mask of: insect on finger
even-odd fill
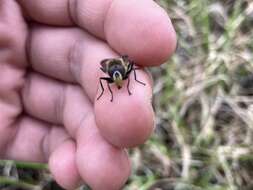
[[[111,94],[111,101],[113,101],[113,93],[110,87],[109,83],[113,83],[118,87],[116,88],[121,89],[123,85],[123,81],[127,79],[128,79],[127,88],[129,95],[131,95],[132,94],[129,88],[130,84],[130,80],[129,76],[132,71],[134,71],[134,77],[137,82],[145,86],[146,84],[138,80],[137,77],[136,70],[138,70],[141,68],[134,68],[134,63],[132,60],[131,61],[127,55],[124,55],[119,58],[115,58],[105,59],[100,62],[101,68],[100,68],[104,73],[108,75],[108,77],[101,77],[100,79],[100,83],[102,90],[102,91],[97,99],[98,101],[103,94],[104,90],[104,88],[102,82],[103,79],[107,82],[108,88]]]

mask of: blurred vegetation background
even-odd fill
[[[253,190],[253,60],[253,0],[156,0],[168,12],[176,29],[178,37],[178,46],[175,55],[165,64],[160,67],[151,69],[154,79],[154,107],[156,114],[156,131],[147,143],[140,147],[130,150],[133,167],[132,175],[123,190]],[[0,161],[0,189],[33,189],[42,190],[51,189],[55,190],[60,189],[53,180],[45,165],[41,164],[15,162],[11,161]],[[87,186],[79,189],[88,189]]]

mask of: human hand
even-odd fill
[[[57,182],[66,189],[72,189],[85,182],[96,190],[109,190],[119,189],[126,181],[130,173],[130,165],[127,154],[123,148],[136,146],[144,142],[152,132],[154,116],[151,104],[152,90],[152,83],[147,73],[143,71],[137,71],[138,79],[146,83],[145,87],[133,81],[129,84],[133,94],[129,97],[125,85],[120,91],[112,85],[114,93],[114,101],[110,103],[110,94],[106,87],[103,95],[97,102],[96,98],[101,91],[99,87],[99,78],[102,74],[99,63],[104,58],[119,57],[118,53],[129,55],[138,65],[145,66],[159,65],[165,61],[174,51],[176,44],[175,32],[167,15],[160,7],[150,0],[82,0],[71,0],[67,1],[57,0],[18,0],[1,0],[0,5],[0,122],[0,158],[39,162],[49,162],[49,167]]]

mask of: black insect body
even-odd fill
[[[121,89],[123,84],[123,81],[127,79],[128,81],[127,85],[127,89],[130,96],[132,94],[129,89],[129,87],[130,81],[129,76],[132,70],[134,73],[134,77],[137,82],[143,85],[145,85],[146,84],[138,80],[137,79],[136,70],[141,69],[139,68],[134,68],[134,64],[133,61],[129,60],[128,56],[126,55],[124,55],[117,59],[115,58],[109,59],[105,59],[101,61],[101,67],[100,69],[110,77],[101,77],[100,79],[100,83],[102,90],[102,91],[97,99],[98,101],[103,94],[104,90],[104,88],[102,82],[102,80],[105,80],[107,83],[108,88],[111,94],[111,101],[113,101],[113,93],[111,89],[109,84],[114,82],[118,89]]]

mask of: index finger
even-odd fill
[[[97,125],[100,130],[102,135],[107,139],[107,141],[119,147],[132,147],[136,146],[145,142],[150,135],[153,130],[154,126],[154,116],[153,109],[151,103],[152,95],[152,91],[151,82],[147,73],[139,69],[135,75],[139,78],[135,80],[134,73],[132,72],[129,77],[130,84],[129,86],[129,90],[131,94],[128,93],[128,89],[127,80],[124,81],[124,84],[121,89],[117,89],[116,85],[106,86],[106,82],[104,85],[105,90],[100,99],[94,102],[95,104],[95,114]],[[113,89],[112,90],[113,100],[110,102],[111,96],[109,88]],[[145,85],[138,82],[139,81],[145,84]],[[98,95],[101,94],[99,90]]]
[[[76,24],[94,35],[107,41],[112,48],[121,54],[127,54],[139,64],[147,66],[161,64],[174,52],[176,45],[176,37],[174,29],[170,20],[166,12],[153,1],[149,0],[129,0],[127,1],[117,0],[57,0],[53,1],[49,0],[21,0],[19,1],[30,17],[38,22],[53,25],[63,26]]]

